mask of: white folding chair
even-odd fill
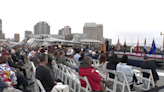
[[[33,67],[32,78],[33,82],[35,82],[34,87],[36,92],[39,92],[38,86],[37,85],[35,76],[36,74],[36,68],[33,62],[31,60],[32,69]]]
[[[73,92],[77,92],[78,88],[77,90],[77,85],[80,84],[79,78],[78,77],[78,73],[74,70],[68,67],[68,69],[71,75],[69,81],[69,86],[71,91]]]
[[[94,67],[95,66],[97,66],[99,61],[95,59],[92,59]]]
[[[115,74],[116,76],[115,77],[117,77],[115,82],[116,82],[116,88],[118,86],[120,88],[121,92],[131,92],[131,90],[129,85],[131,85],[132,83],[128,83],[127,79],[124,73],[121,72],[117,72],[116,70]],[[120,78],[123,78],[123,81],[120,81]],[[125,87],[127,87],[127,90],[125,90]],[[117,88],[116,89],[117,89]],[[116,90],[117,91],[117,90]]]
[[[79,80],[87,82],[86,83],[86,87],[82,87],[81,84],[76,85],[78,86],[78,92],[82,92],[80,91],[85,92],[92,92],[92,89],[88,80],[86,76],[83,77],[78,75]]]
[[[142,82],[141,77],[142,79],[142,73],[140,72],[141,68],[139,67],[131,66],[134,73],[136,77],[139,82]],[[134,84],[134,86],[137,88],[139,88],[143,85],[138,85]]]
[[[67,77],[68,77],[68,82],[67,82],[71,91],[72,92],[77,92],[75,91],[74,90],[73,84],[75,81],[73,77],[72,79],[72,71],[71,73],[72,69],[69,67],[67,67],[67,72],[69,73]]]
[[[110,88],[106,87],[106,91],[112,92],[116,92],[116,78],[118,77],[114,77],[114,79],[110,78],[109,75],[112,74],[116,75],[114,74],[116,73],[115,70],[111,70],[107,69],[106,72],[107,72],[106,81],[110,81],[114,83],[113,84]],[[109,73],[110,73],[111,74],[109,74]]]
[[[62,79],[65,84],[67,84],[67,69],[65,65],[61,64],[63,75],[62,74],[63,78],[62,76],[63,79]]]
[[[31,75],[32,75],[32,80],[35,81],[35,78],[36,68],[33,62],[31,60],[31,65],[33,69],[33,71]]]
[[[53,63],[53,67],[55,68],[53,70],[55,74],[56,79],[57,78],[59,78],[59,72],[58,67],[56,63]]]
[[[60,64],[58,64],[59,70],[59,80],[60,78],[63,82],[64,80],[64,70],[62,65]]]
[[[43,86],[41,82],[39,81],[41,80],[36,79],[37,83],[41,90],[41,92],[46,92],[46,91]]]
[[[152,85],[152,88],[155,88],[155,85],[152,73],[153,72],[149,69],[142,69],[140,70],[142,73],[142,78],[141,79],[144,84],[144,85],[140,87],[140,89],[145,90],[149,90],[150,89],[150,85]],[[149,78],[143,76],[143,73],[145,73],[149,74]]]

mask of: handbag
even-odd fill
[[[64,85],[61,83],[57,83],[57,85],[55,85],[51,91],[52,92],[69,92],[69,86],[68,85]]]

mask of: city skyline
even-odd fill
[[[9,4],[8,1],[1,1],[0,11],[0,18],[3,22],[3,32],[6,36],[6,38],[14,38],[14,33],[19,33],[21,37],[20,38],[24,38],[24,31],[27,30],[33,31],[33,27],[36,23],[40,21],[44,21],[48,22],[51,27],[51,34],[58,34],[58,30],[64,26],[68,24],[71,28],[72,33],[83,33],[83,27],[85,23],[90,22],[94,22],[98,24],[103,24],[104,38],[112,38],[112,44],[116,44],[119,36],[120,42],[123,43],[125,38],[127,43],[131,43],[133,38],[133,43],[137,43],[138,37],[140,43],[144,43],[144,40],[146,37],[148,45],[152,43],[154,37],[156,44],[162,44],[163,40],[163,36],[160,36],[160,32],[164,32],[164,13],[162,12],[164,9],[164,1],[160,0],[156,1],[148,0],[140,0],[134,1],[128,0],[120,1],[122,0],[116,1],[102,1],[94,0],[87,1],[89,0],[77,1],[73,0],[65,1],[65,4],[61,1],[55,1],[51,0],[45,1],[39,1],[39,5],[37,5],[38,1],[37,0],[33,1],[25,1],[17,0],[13,1],[11,0]],[[60,7],[61,4],[66,7]],[[38,7],[40,6],[46,6],[44,7]]]

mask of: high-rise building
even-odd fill
[[[3,39],[5,39],[5,33],[3,33]]]
[[[15,42],[19,42],[20,40],[20,35],[19,34],[15,34],[14,36],[14,40]]]
[[[25,38],[29,37],[28,36],[32,34],[32,31],[25,31]]]
[[[50,27],[48,23],[46,22],[41,21],[43,22],[38,22],[34,27],[34,32],[35,36],[37,34],[50,34]]]
[[[70,35],[71,33],[71,28],[68,26],[66,26],[60,30],[59,31],[60,35]]]
[[[58,35],[62,35],[62,30],[59,30]]]
[[[4,39],[2,28],[2,20],[0,18],[0,39]]]
[[[83,30],[83,34],[86,34],[88,38],[89,39],[98,40],[102,42],[104,41],[103,38],[103,25],[102,24],[90,23],[85,23]]]

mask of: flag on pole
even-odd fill
[[[117,51],[121,50],[120,49],[120,45],[119,40],[118,38],[117,47]]]
[[[137,45],[136,50],[136,54],[140,53],[139,52],[139,39]]]
[[[151,49],[149,53],[150,55],[155,53],[156,47],[154,39],[153,40]]]
[[[146,49],[146,39],[145,37],[144,48],[144,49],[145,54],[147,50]]]
[[[124,45],[124,49],[126,49],[126,40],[125,38]]]
[[[131,48],[130,49],[130,53],[132,53],[133,45],[133,40],[132,38]]]

